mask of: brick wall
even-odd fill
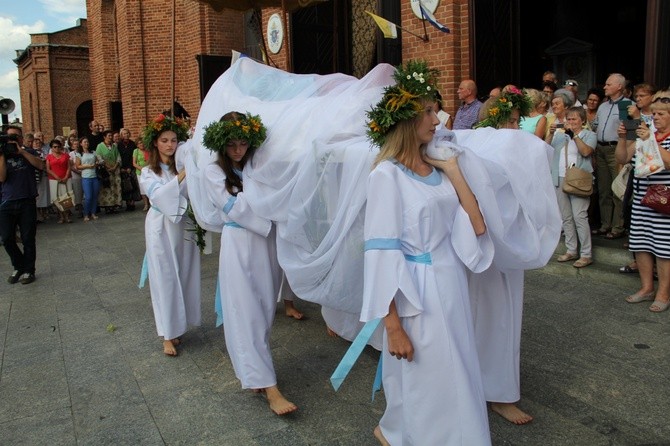
[[[18,66],[20,95],[24,132],[42,131],[45,135],[45,139],[49,140],[62,133],[62,127],[76,128],[76,112],[81,103],[90,99],[90,88],[88,67],[87,22],[83,19],[79,26],[57,32],[31,35],[31,43],[16,60]]]
[[[218,13],[205,4],[191,0],[175,0],[175,27],[172,29],[172,2],[163,0],[87,0],[89,28],[91,79],[94,116],[105,126],[110,124],[109,101],[122,101],[124,126],[130,130],[133,137],[137,137],[146,123],[158,113],[171,108],[172,88],[172,37],[175,36],[174,73],[174,96],[195,120],[200,108],[200,85],[197,55],[230,55],[231,49],[243,51],[243,16],[241,12],[226,10]]]
[[[471,78],[469,59],[470,54],[469,39],[469,12],[467,0],[453,0],[449,2],[441,1],[434,14],[437,21],[449,28],[452,33],[446,34],[441,32],[426,21],[426,29],[429,41],[425,42],[418,38],[407,33],[402,33],[402,49],[403,61],[416,58],[425,59],[431,66],[440,70],[439,87],[444,102],[443,108],[454,116],[458,106],[457,89],[461,80]],[[401,8],[402,27],[416,34],[423,36],[424,32],[422,21],[414,15],[409,1],[402,1]]]

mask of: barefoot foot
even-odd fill
[[[264,393],[265,393],[265,389],[263,388],[259,388],[255,389],[251,389],[253,393],[259,394]]]
[[[533,417],[519,409],[515,404],[511,403],[491,403],[491,408],[493,411],[512,423],[517,425],[521,425],[526,424],[532,421]]]
[[[304,314],[298,310],[295,306],[293,301],[291,301],[285,300],[284,303],[285,313],[287,317],[290,317],[299,320],[303,319]]]
[[[280,415],[284,415],[295,411],[299,408],[294,404],[286,399],[280,392],[277,386],[265,388],[266,395],[270,408],[275,414]]]
[[[390,446],[390,444],[382,434],[380,426],[376,426],[373,432],[375,437],[379,442],[382,446]]]
[[[176,357],[178,354],[176,349],[175,346],[171,340],[164,340],[163,343],[163,350],[164,354],[168,356],[172,356]]]
[[[327,332],[328,336],[333,337],[339,337],[338,334],[329,327],[327,325]]]
[[[179,338],[175,338],[169,341],[175,346],[175,347],[180,345],[181,343],[181,339]]]

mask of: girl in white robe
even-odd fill
[[[466,268],[480,272],[489,266],[493,256],[493,247],[476,200],[461,172],[455,157],[445,161],[423,159],[421,150],[432,138],[439,121],[435,113],[434,102],[427,98],[409,106],[421,109],[414,118],[397,121],[387,132],[376,165],[368,180],[364,235],[365,240],[364,291],[361,321],[382,318],[384,328],[382,358],[382,378],[387,406],[374,435],[382,445],[490,445],[490,435],[469,302]],[[390,89],[377,107],[381,114],[388,110],[386,99],[404,93]],[[369,125],[375,133],[374,121]],[[436,170],[429,162],[443,170]]]
[[[169,356],[177,356],[176,346],[180,343],[179,337],[185,333],[189,326],[198,326],[201,322],[200,296],[201,292],[200,275],[200,255],[185,215],[188,196],[184,170],[177,173],[174,156],[178,142],[185,133],[176,132],[175,122],[166,116],[161,122],[161,130],[157,130],[153,127],[145,131],[151,142],[151,155],[149,165],[142,169],[140,181],[152,204],[145,221],[145,233],[147,262],[152,304],[158,336],[163,337],[163,352]]]
[[[250,160],[257,145],[263,142],[252,132],[250,139],[241,139],[240,127],[254,128],[250,121],[253,117],[232,112],[226,114],[205,133],[205,144],[212,138],[220,147],[212,147],[215,143],[210,142],[208,146],[218,150],[217,163],[208,165],[204,171],[208,198],[218,211],[224,224],[221,234],[221,244],[219,264],[219,282],[224,320],[224,330],[227,349],[236,374],[243,388],[265,393],[271,409],[279,416],[295,411],[297,406],[285,399],[278,388],[270,347],[270,335],[275,313],[281,275],[276,254],[276,236],[272,221],[256,215],[249,206],[242,188],[243,169],[246,162]],[[239,122],[242,126],[231,126],[230,122]],[[211,136],[218,133],[217,139]]]

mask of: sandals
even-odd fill
[[[644,294],[636,294],[638,293],[628,296],[625,300],[629,303],[638,303],[646,301],[650,301],[654,300],[655,292],[656,291],[652,291],[652,292]]]
[[[607,239],[612,240],[621,238],[625,236],[625,233],[623,232],[610,232],[605,235],[606,240]]]
[[[610,231],[610,229],[595,229],[591,231],[592,236],[593,235],[605,235],[609,233]]]
[[[649,311],[656,313],[659,313],[667,310],[670,306],[670,300],[665,302],[654,300],[654,301],[650,307],[649,306]]]
[[[639,274],[639,269],[637,268],[633,268],[629,265],[626,265],[619,268],[619,273],[628,274]]]
[[[571,253],[567,252],[567,253],[560,255],[557,259],[558,262],[565,262],[578,259],[578,255],[575,253]]]
[[[573,263],[573,267],[578,268],[582,268],[590,265],[594,262],[593,261],[591,257],[582,257],[577,260],[577,261]]]

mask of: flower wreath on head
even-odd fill
[[[410,60],[405,65],[397,66],[394,75],[397,84],[385,87],[383,96],[376,106],[367,112],[368,122],[367,135],[372,142],[380,147],[384,144],[387,135],[391,128],[399,122],[415,118],[424,108],[423,100],[435,101],[437,89],[437,82],[438,70],[429,68],[425,61],[417,60]]]
[[[142,132],[142,140],[146,149],[150,150],[154,149],[153,140],[154,142],[163,131],[173,131],[177,136],[177,140],[180,142],[188,140],[189,125],[188,121],[182,118],[173,118],[169,115],[165,113],[161,113],[148,123]]]
[[[244,140],[248,142],[250,148],[258,148],[266,140],[266,129],[261,120],[260,116],[247,113],[244,115],[239,114],[238,119],[212,122],[204,128],[203,145],[213,151],[224,152],[228,143],[234,140]]]
[[[513,110],[518,110],[520,117],[528,116],[533,107],[530,97],[515,87],[509,87],[507,91],[502,93],[489,107],[487,111],[487,117],[473,127],[475,128],[489,127],[498,128],[510,119]]]

